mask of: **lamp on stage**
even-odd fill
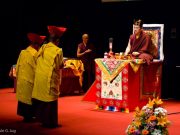
[[[113,46],[113,38],[109,38],[109,56],[112,57],[114,55],[112,50]]]

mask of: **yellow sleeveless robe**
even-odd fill
[[[34,86],[32,96],[34,98],[38,100],[46,102],[50,102],[56,100],[59,96],[60,93],[59,88],[61,80],[60,77],[60,68],[62,67],[63,63],[63,54],[62,49],[58,47],[51,42],[50,42],[47,44],[43,45],[40,49],[37,54],[37,64],[36,68]]]
[[[16,91],[16,95],[17,99],[23,103],[30,104],[30,105],[32,104],[31,100],[33,87],[34,81],[35,67],[36,69],[35,54],[38,52],[35,49],[30,46],[23,50],[22,50],[18,58],[18,60],[16,66],[16,76],[17,80]]]

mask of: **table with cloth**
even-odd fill
[[[64,68],[61,70],[62,74],[62,79],[60,87],[60,96],[72,95],[76,94],[80,94],[82,90],[82,79],[84,68],[83,64],[81,60],[70,58],[72,59],[65,59],[64,62]]]
[[[97,58],[96,60],[95,58],[96,66],[96,79],[86,94],[83,99],[85,101],[94,101],[99,109],[111,110],[116,111],[123,111],[128,112],[134,110],[137,106],[141,107],[147,103],[148,99],[153,97],[154,96],[159,96],[160,98],[161,92],[162,61],[157,60],[148,65],[145,63],[140,59],[126,60],[106,58]]]
[[[60,72],[62,75],[60,89],[60,96],[64,96],[78,94],[82,91],[82,76],[84,69],[83,63],[80,60],[72,58],[68,58],[70,59],[64,59],[64,68],[60,70]],[[13,65],[10,70],[9,75],[14,81],[14,92],[16,92],[16,65]]]

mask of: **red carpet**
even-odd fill
[[[72,96],[60,97],[58,102],[59,104],[58,112],[59,116],[59,123],[62,124],[62,127],[54,129],[48,129],[41,127],[39,123],[23,123],[21,117],[16,115],[17,101],[14,93],[12,88],[7,89],[0,89],[0,135],[30,135],[34,134],[39,135],[125,135],[125,131],[128,125],[131,121],[133,117],[133,112],[128,114],[120,112],[98,111],[94,110],[95,104],[82,101],[83,96]],[[168,118],[171,122],[171,126],[169,127],[169,131],[170,135],[180,135],[180,112],[180,101],[174,101],[166,100],[164,102],[164,106],[167,110],[170,115],[168,115]]]

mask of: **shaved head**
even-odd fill
[[[82,36],[83,40],[84,38],[88,38],[89,37],[88,34],[83,34]]]

